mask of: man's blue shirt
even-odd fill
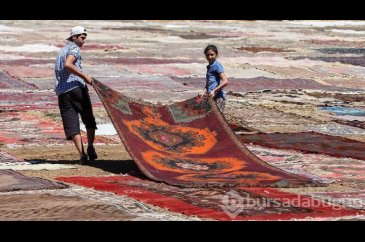
[[[73,55],[76,59],[75,65],[78,70],[82,71],[81,63],[82,57],[81,58],[80,48],[73,42],[69,41],[66,46],[62,48],[56,60],[55,67],[55,74],[56,80],[55,91],[57,95],[67,92],[77,87],[85,87],[85,83],[83,79],[72,73],[67,70],[64,66],[65,61],[68,55]]]

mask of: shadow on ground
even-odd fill
[[[146,178],[136,165],[133,160],[95,160],[93,161],[89,161],[85,164],[82,166],[87,166],[99,169],[104,171],[107,172],[115,174],[127,174],[138,177],[142,179]],[[52,160],[42,159],[38,159],[36,160],[24,160],[32,163],[41,164],[45,163],[52,164],[75,165],[79,164],[79,160]]]

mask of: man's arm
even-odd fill
[[[72,73],[76,75],[85,80],[85,82],[91,85],[92,85],[92,78],[89,76],[78,70],[73,63],[77,60],[76,59],[75,56],[71,55],[68,55],[65,61],[65,63],[64,65],[67,70]]]

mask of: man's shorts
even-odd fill
[[[97,129],[94,115],[93,114],[92,106],[87,86],[84,88],[78,87],[71,90],[58,96],[58,102],[61,115],[63,123],[64,130],[67,140],[71,140],[73,135],[80,134],[80,130],[79,113],[82,121],[85,125],[86,129]]]

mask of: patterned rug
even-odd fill
[[[307,194],[309,195],[316,198],[320,199],[324,201],[340,204],[343,206],[350,208],[356,209],[363,210],[365,211],[365,191],[342,192],[341,192],[340,191],[336,192],[319,192]]]
[[[0,192],[5,192],[23,190],[29,190],[52,189],[58,189],[65,188],[68,186],[63,184],[39,178],[31,177],[27,177],[15,171],[11,170],[0,170]]]
[[[263,160],[274,166],[292,173],[298,174],[323,183],[330,183],[337,182],[343,185],[358,189],[365,189],[365,160],[361,160],[350,158],[341,158],[320,154],[303,153],[292,149],[288,150],[284,149],[275,149],[254,145],[247,145],[248,148],[256,155]]]
[[[334,204],[329,204],[320,200],[306,196],[283,192],[273,188],[260,188],[238,187],[233,189],[225,187],[207,188],[182,188],[135,177],[129,176],[111,176],[107,177],[60,177],[56,179],[66,182],[103,191],[112,192],[118,195],[126,196],[146,203],[164,208],[174,212],[202,218],[227,221],[234,220],[325,220],[348,216],[352,216],[365,215],[364,211],[353,210]]]
[[[244,143],[249,143],[277,149],[290,149],[299,150],[305,153],[313,153],[324,154],[336,157],[348,157],[363,160],[365,160],[365,143],[337,136],[333,136],[314,132],[303,132],[299,133],[271,133],[267,134],[263,133],[239,135],[240,140]]]
[[[96,201],[75,195],[57,195],[49,193],[39,194],[0,194],[0,220],[5,221],[87,221],[91,220],[104,221],[128,221],[136,218],[136,216],[124,213],[115,206]]]
[[[148,177],[157,181],[163,181],[169,184],[184,187],[219,186],[235,186],[239,185],[254,186],[288,187],[321,185],[320,183],[301,176],[292,174],[274,167],[259,159],[244,146],[231,129],[228,123],[211,99],[198,97],[167,105],[156,105],[138,100],[134,100],[122,94],[95,80],[94,87],[106,109],[125,147],[140,169]]]
[[[0,112],[0,144],[10,145],[13,144],[45,144],[43,143],[52,144],[69,144],[69,141],[65,137],[62,122],[56,119],[59,115],[58,111],[52,111],[32,110],[34,111],[12,112]],[[107,138],[97,135],[95,138],[95,143],[112,143]],[[87,142],[86,135],[83,135],[83,139]],[[35,105],[35,103],[28,99],[29,102]],[[0,92],[0,99],[2,98],[2,94]],[[23,104],[19,104],[19,106],[26,106]],[[0,101],[0,108],[3,108]],[[16,109],[18,107],[11,107]]]

